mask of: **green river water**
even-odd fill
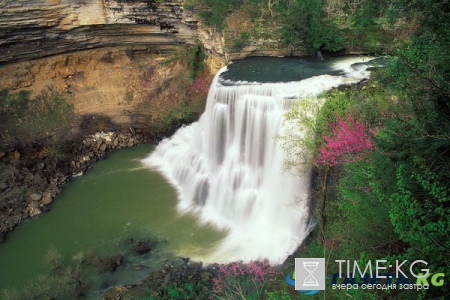
[[[209,253],[225,234],[207,226],[199,224],[195,216],[177,213],[176,208],[176,192],[158,172],[143,167],[140,161],[152,151],[152,145],[141,145],[130,149],[119,150],[109,155],[107,159],[94,164],[85,175],[75,178],[67,185],[52,205],[49,212],[23,224],[9,235],[8,239],[0,244],[0,288],[17,288],[36,278],[41,273],[45,271],[45,258],[49,248],[53,247],[70,263],[72,257],[78,253],[90,251],[102,256],[120,253],[125,255],[124,263],[113,274],[92,275],[95,283],[92,288],[98,290],[115,284],[132,283],[140,280],[153,269],[163,267],[165,262],[175,255],[180,255],[200,258]],[[131,238],[136,239],[156,238],[161,241],[153,252],[142,256],[129,254],[124,246],[126,240]],[[133,268],[138,264],[146,267],[142,270],[138,271]]]

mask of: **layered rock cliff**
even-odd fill
[[[203,29],[196,16],[191,13],[186,14],[183,9],[183,0],[0,0],[0,88],[6,88],[13,91],[28,90],[35,96],[48,87],[68,93],[77,114],[81,116],[94,115],[104,115],[115,124],[126,126],[149,126],[186,100],[181,94],[176,99],[168,89],[176,90],[187,84],[189,71],[187,67],[190,58],[186,58],[187,45],[203,44],[207,50],[219,56],[223,54],[220,37]],[[210,58],[208,64],[216,70],[222,65]],[[173,81],[183,82],[177,89],[168,85]],[[175,66],[174,61],[183,64]]]
[[[196,44],[197,30],[197,20],[184,17],[182,8],[183,0],[0,0],[0,64],[32,59],[79,50],[116,46],[149,47],[155,52],[166,52],[181,44]]]

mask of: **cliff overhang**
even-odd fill
[[[182,44],[195,44],[197,40],[197,20],[185,18],[183,11],[183,0],[26,0],[1,0],[0,5],[0,64],[29,60],[65,53],[82,50],[107,47],[126,46],[152,49],[152,52],[165,52],[172,51]]]

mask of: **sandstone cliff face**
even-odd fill
[[[180,58],[186,50],[185,45],[202,43],[207,51],[213,54],[207,62],[211,72],[216,72],[225,62],[220,57],[225,55],[220,34],[202,27],[196,14],[186,13],[183,9],[183,0],[0,0],[0,88],[7,88],[13,91],[26,90],[31,91],[33,97],[48,87],[60,91],[69,93],[76,112],[81,117],[92,116],[104,116],[113,124],[120,126],[151,126],[159,121],[170,111],[186,102],[185,92],[181,87],[190,86],[186,61],[184,67],[166,63]],[[177,88],[183,90],[180,94],[173,91]]]
[[[183,15],[182,0],[0,0],[0,64],[23,60],[28,60],[58,54],[93,48],[120,46],[146,47],[150,48],[155,52],[166,52],[181,44],[195,44],[197,34],[197,21],[193,19],[185,19]]]
[[[193,84],[188,77],[189,70],[185,64],[175,62],[173,57],[178,54],[159,54],[151,53],[146,50],[134,50],[124,47],[110,47],[101,49],[80,51],[33,60],[13,63],[0,67],[0,88],[7,88],[13,91],[26,90],[30,91],[32,99],[48,88],[55,90],[68,95],[68,101],[72,103],[76,114],[83,118],[91,118],[90,124],[95,124],[89,131],[134,127],[151,127],[158,123],[173,110],[185,105],[190,105],[194,95],[188,95],[188,87]],[[184,50],[180,48],[179,53]],[[206,96],[202,101],[206,101]]]

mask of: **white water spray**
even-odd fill
[[[200,216],[201,221],[210,223],[228,231],[228,235],[220,244],[216,252],[207,258],[200,258],[206,261],[223,262],[238,260],[248,261],[267,258],[271,263],[281,263],[302,242],[309,230],[307,226],[307,200],[309,196],[309,175],[295,176],[283,169],[285,154],[274,137],[281,134],[283,129],[281,125],[284,113],[289,109],[294,101],[301,101],[302,97],[315,96],[334,87],[348,83],[355,83],[370,75],[365,67],[351,68],[351,64],[364,61],[364,58],[345,58],[333,67],[346,73],[341,76],[323,75],[309,78],[298,82],[282,83],[237,83],[225,86],[220,82],[220,74],[225,68],[215,76],[208,95],[206,110],[199,120],[191,125],[180,129],[171,138],[163,140],[160,144],[144,162],[147,165],[158,168],[179,191],[179,208],[181,212],[194,211]]]

